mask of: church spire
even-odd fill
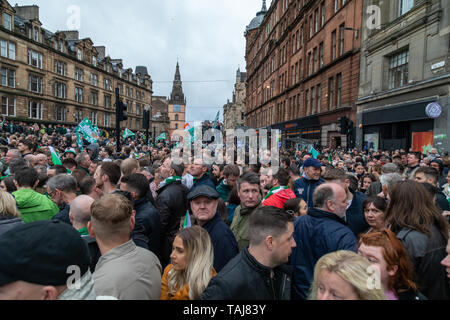
[[[263,4],[261,12],[262,11],[263,12],[267,12],[266,4],[266,0],[263,0]]]
[[[177,60],[176,70],[174,78],[173,86],[169,102],[170,104],[181,105],[185,104],[185,99],[184,94],[182,88],[182,84],[179,66],[179,64]]]

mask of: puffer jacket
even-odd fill
[[[21,189],[12,193],[16,200],[18,209],[21,215],[22,220],[27,223],[44,220],[49,220],[55,215],[59,212],[59,208],[50,198],[35,191],[31,189]]]
[[[185,216],[188,209],[187,194],[189,193],[189,189],[179,181],[176,181],[161,188],[157,191],[156,206],[160,214],[161,228],[161,264],[165,267],[168,263],[172,248],[172,244],[176,234],[179,230],[181,218]]]
[[[284,265],[272,269],[261,264],[249,253],[246,247],[240,253],[230,261],[216,277],[212,278],[207,288],[201,296],[201,300],[289,300],[291,287],[291,270],[290,266]],[[271,278],[271,270],[275,274]]]
[[[431,238],[425,234],[418,231],[406,228],[401,229],[397,234],[397,238],[401,240],[407,251],[414,265],[415,272],[417,277],[416,282],[421,293],[431,300],[446,300],[450,299],[450,287],[445,268],[440,262],[446,257],[446,247],[447,243],[435,225],[431,226]]]
[[[296,196],[296,197],[301,198],[306,202],[309,208],[310,208],[314,207],[313,200],[313,194],[316,188],[321,184],[325,182],[321,177],[319,180],[312,180],[305,177],[302,177],[294,182],[294,192]]]

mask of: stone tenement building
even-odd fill
[[[262,9],[246,28],[247,93],[246,100],[246,125],[256,128],[281,129],[283,140],[294,142],[301,138],[311,140],[322,146],[347,146],[346,136],[340,134],[337,129],[338,117],[348,116],[356,124],[356,101],[358,97],[362,11],[362,0],[273,0],[268,11],[264,0]]]
[[[238,68],[236,75],[236,81],[234,90],[232,102],[228,101],[224,106],[224,110],[223,114],[224,120],[223,130],[229,129],[233,129],[237,127],[241,127],[245,125],[245,114],[246,82],[246,73],[241,72]]]
[[[450,2],[446,0],[393,0],[389,1],[369,0],[364,2],[365,23],[363,23],[360,85],[358,102],[357,141],[357,146],[385,150],[402,148],[406,150],[410,148],[424,153],[434,146],[441,152],[450,150],[449,130],[450,126],[450,118],[448,114],[450,99]]]
[[[186,117],[186,100],[182,88],[182,84],[179,66],[178,62],[177,62],[175,75],[174,79],[173,86],[169,101],[169,110],[168,110],[170,121],[170,138],[175,130],[184,130],[184,128]]]
[[[1,114],[5,118],[34,123],[35,122],[72,125],[76,125],[86,117],[101,128],[115,129],[115,88],[119,88],[122,101],[128,103],[128,121],[120,123],[123,128],[127,127],[132,130],[142,130],[142,118],[144,107],[150,105],[152,93],[152,81],[145,67],[136,67],[136,74],[130,69],[124,69],[121,59],[112,59],[105,55],[105,47],[95,46],[89,38],[79,39],[79,31],[60,31],[53,33],[43,28],[39,18],[39,7],[35,5],[31,6],[11,6],[7,1],[1,0],[0,5],[0,52],[1,84],[0,88]]]
[[[170,130],[170,119],[168,113],[169,102],[166,96],[152,96],[151,119],[150,126],[150,132],[152,133],[152,137],[157,137],[163,133],[168,137]]]

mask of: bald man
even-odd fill
[[[92,197],[85,195],[80,195],[72,201],[70,206],[69,217],[73,227],[77,230],[83,239],[86,243],[89,249],[90,257],[90,270],[92,273],[95,271],[95,267],[101,255],[101,253],[95,239],[89,236],[87,229],[87,223],[91,220],[91,215],[90,211],[92,203],[95,201]]]
[[[35,156],[31,154],[28,154],[24,156],[24,159],[28,161],[28,162],[31,167],[35,167],[37,164],[37,160]]]
[[[291,264],[294,268],[293,277],[292,298],[298,300],[306,300],[308,295],[310,286],[312,282],[314,274],[314,267],[316,263],[323,255],[340,250],[350,250],[356,252],[357,239],[346,223],[344,219],[348,203],[347,194],[343,186],[336,183],[326,183],[317,187],[313,195],[314,208],[308,209],[308,214],[297,219],[295,223],[294,237],[297,247],[293,249],[291,257]]]
[[[126,176],[132,174],[137,173],[138,169],[140,168],[139,163],[139,161],[133,158],[128,158],[123,161],[120,166],[122,174],[122,176]]]

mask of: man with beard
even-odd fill
[[[61,211],[54,216],[51,220],[59,220],[70,225],[71,225],[69,216],[70,208],[70,203],[77,197],[76,193],[77,185],[76,179],[72,176],[67,174],[60,174],[55,176],[48,180],[47,185],[47,191],[53,201],[57,204]]]

